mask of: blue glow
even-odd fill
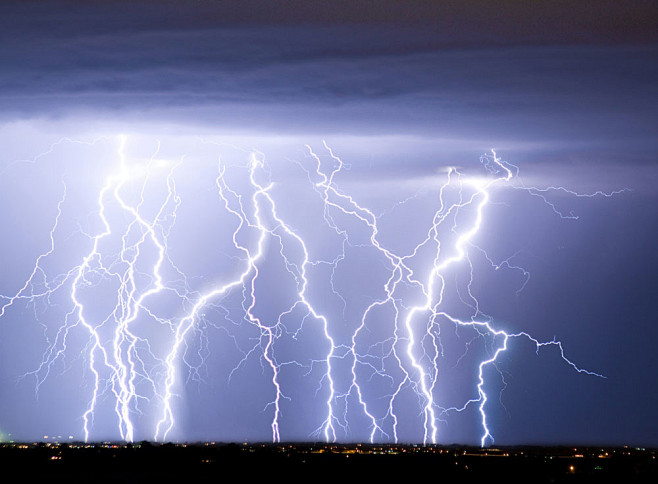
[[[269,426],[272,441],[286,440],[447,442],[465,414],[482,447],[493,443],[497,423],[489,416],[491,393],[503,391],[502,354],[515,352],[513,342],[524,338],[538,350],[555,346],[560,352],[545,355],[588,377],[605,377],[568,359],[559,339],[541,341],[529,332],[512,330],[482,308],[478,278],[507,270],[512,283],[493,290],[521,296],[531,277],[514,249],[500,261],[489,254],[489,241],[498,223],[490,220],[490,207],[509,203],[517,195],[542,202],[534,208],[567,224],[578,217],[559,208],[558,199],[597,198],[601,202],[623,191],[578,193],[562,186],[527,186],[519,181],[519,169],[492,152],[483,156],[479,167],[440,169],[432,177],[391,180],[349,178],[350,166],[326,143],[269,162],[268,154],[206,139],[186,143],[123,135],[84,142],[64,139],[31,160],[11,164],[6,172],[17,178],[38,165],[59,174],[49,229],[42,228],[33,244],[42,247],[20,283],[6,281],[0,318],[30,329],[33,342],[41,338],[42,355],[21,378],[33,382],[37,399],[53,398],[47,383],[74,371],[75,404],[79,425],[65,430],[86,440],[178,440],[187,438],[185,405],[218,382],[245,406],[234,413],[251,422],[246,438],[261,441]],[[221,414],[204,435],[215,440],[227,439]]]

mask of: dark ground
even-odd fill
[[[316,480],[362,480],[368,483],[378,480],[385,482],[405,480],[432,482],[480,482],[495,481],[539,483],[561,482],[658,482],[658,449],[580,447],[576,448],[557,447],[553,448],[535,447],[488,449],[457,447],[386,445],[271,444],[167,444],[161,445],[146,443],[130,445],[108,443],[98,444],[59,444],[53,443],[0,445],[0,463],[5,477],[18,477],[7,481],[50,482],[199,482],[242,481],[253,482],[262,480],[290,482]]]

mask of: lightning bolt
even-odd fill
[[[202,335],[206,307],[222,308],[226,318],[239,332],[243,320],[258,335],[230,373],[229,379],[251,358],[259,358],[272,395],[264,410],[271,412],[271,439],[281,441],[281,420],[288,397],[280,375],[289,364],[306,369],[309,376],[319,364],[322,368],[315,395],[325,395],[315,433],[328,441],[353,439],[351,427],[365,420],[368,441],[399,441],[402,421],[416,419],[421,430],[416,439],[426,444],[439,442],[440,425],[451,415],[475,407],[480,418],[480,445],[494,443],[486,408],[489,401],[486,375],[517,338],[532,342],[538,354],[542,348],[557,347],[561,359],[576,372],[603,378],[601,374],[581,368],[566,356],[560,340],[542,341],[525,332],[511,333],[498,328],[493,317],[483,313],[472,289],[476,254],[494,270],[518,271],[523,279],[517,295],[529,284],[530,272],[512,261],[519,253],[497,263],[479,243],[487,210],[497,190],[514,189],[539,199],[561,219],[578,219],[573,213],[560,210],[550,197],[557,192],[576,197],[610,197],[624,191],[580,193],[561,187],[528,187],[518,181],[518,168],[501,160],[494,151],[480,159],[486,176],[470,177],[453,167],[433,188],[434,209],[423,237],[403,249],[393,249],[382,234],[382,225],[393,209],[377,214],[339,187],[338,181],[350,167],[324,142],[321,153],[306,145],[307,161],[296,161],[321,207],[321,221],[340,247],[327,257],[303,237],[303,220],[290,220],[276,195],[282,184],[273,180],[271,168],[260,151],[246,151],[247,164],[235,166],[218,159],[214,187],[221,208],[233,221],[224,234],[230,240],[232,268],[217,266],[216,278],[204,290],[192,289],[189,277],[175,264],[169,242],[184,202],[177,189],[177,173],[185,169],[186,156],[173,163],[160,160],[160,142],[147,162],[128,159],[128,136],[118,136],[116,162],[96,196],[95,229],[80,229],[87,243],[78,263],[65,272],[51,276],[46,263],[58,254],[61,227],[70,191],[64,179],[46,249],[37,257],[30,273],[12,295],[1,296],[0,319],[21,303],[31,305],[67,294],[68,308],[52,339],[48,324],[41,323],[48,343],[39,365],[21,377],[36,377],[36,395],[58,361],[65,359],[74,333],[84,333],[84,358],[90,381],[86,408],[81,417],[85,441],[93,437],[98,414],[109,399],[120,438],[132,443],[146,420],[154,419],[150,435],[157,441],[169,441],[176,425],[176,403],[185,373],[200,380],[199,366],[187,362],[190,334]],[[456,334],[470,334],[459,361],[471,354],[470,346],[480,344],[484,348],[475,365],[470,397],[455,406],[441,405],[444,371],[444,333],[449,325]],[[386,275],[381,282],[371,282],[375,296],[355,315],[350,294],[345,293],[336,278],[348,269],[349,259],[356,250],[369,250]],[[279,339],[290,334],[295,341],[307,323],[320,329],[323,357],[302,361],[287,358]],[[267,298],[260,293],[264,270],[275,261],[281,266],[280,280],[294,287],[288,304],[276,315],[265,309]],[[330,298],[339,308],[326,313],[311,292],[319,267],[328,267]],[[38,164],[67,143],[81,143],[65,137],[29,162]],[[162,300],[173,300],[174,312],[159,307]],[[393,206],[398,209],[419,197],[414,194]],[[220,144],[202,139],[201,144],[219,148]],[[380,396],[373,396],[373,382],[378,382]],[[456,275],[466,273],[467,282],[459,282]],[[236,299],[240,315],[234,322]],[[461,307],[453,308],[456,297]],[[410,394],[417,404],[409,404]]]

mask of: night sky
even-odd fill
[[[0,308],[0,440],[84,439],[101,440],[126,438],[130,421],[135,440],[164,438],[157,426],[165,410],[166,362],[176,331],[207,292],[240,276],[250,252],[258,251],[257,214],[269,231],[263,253],[242,285],[203,303],[172,362],[175,372],[168,440],[271,441],[277,381],[281,388],[279,439],[290,440],[389,441],[427,442],[426,400],[421,373],[406,356],[405,315],[423,299],[419,284],[407,281],[357,329],[367,307],[385,297],[384,286],[396,271],[374,243],[368,224],[321,201],[347,204],[347,195],[378,218],[378,243],[398,256],[413,253],[429,232],[441,203],[462,204],[511,166],[519,168],[513,181],[492,183],[480,230],[467,242],[467,256],[444,271],[445,297],[437,310],[511,334],[526,333],[541,342],[560,341],[566,359],[594,376],[571,367],[555,344],[538,349],[529,338],[510,338],[507,351],[484,370],[489,444],[576,444],[658,446],[658,310],[658,256],[654,246],[658,236],[658,8],[652,1],[220,1],[5,1],[0,6]],[[438,443],[480,444],[483,431],[479,409],[478,391],[478,364],[492,357],[503,340],[489,331],[453,324],[426,312],[413,318],[422,340],[412,351],[430,382]],[[416,278],[428,279],[438,245],[447,258],[477,218],[476,204],[462,205],[408,263]],[[135,365],[125,381],[118,366],[104,365],[70,292],[76,292],[86,323],[97,329],[104,349],[121,333],[117,359]],[[157,240],[167,244],[162,293],[138,297],[156,286]],[[295,300],[303,270],[308,276],[308,304],[326,317],[326,325]],[[115,232],[101,238],[96,256],[85,262],[104,226],[99,200],[107,204],[106,221]],[[338,167],[338,158],[345,164],[332,180],[337,192],[322,192],[322,177]],[[137,396],[120,409],[121,380],[133,385]],[[118,329],[133,307],[140,307],[128,333]],[[128,260],[135,260],[133,278],[126,283]],[[245,315],[248,308],[264,322],[261,327]],[[338,347],[327,359],[328,334]],[[307,265],[297,236],[309,245]],[[240,203],[248,226],[238,229]],[[328,398],[335,413],[326,427]],[[491,164],[493,148],[505,165]],[[88,416],[95,385],[94,418]]]

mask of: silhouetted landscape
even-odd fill
[[[315,475],[334,479],[353,478],[381,479],[403,477],[406,473],[415,478],[428,474],[443,482],[478,482],[495,477],[528,482],[656,482],[658,475],[657,450],[641,448],[563,447],[517,447],[483,448],[452,446],[339,444],[230,444],[208,443],[182,444],[156,444],[145,442],[134,444],[107,443],[92,444],[72,443],[19,443],[3,444],[0,448],[0,460],[7,476],[14,470],[24,479],[60,482],[188,482],[192,479],[220,480],[237,473],[251,481],[262,478],[283,477],[286,481],[309,480]]]

